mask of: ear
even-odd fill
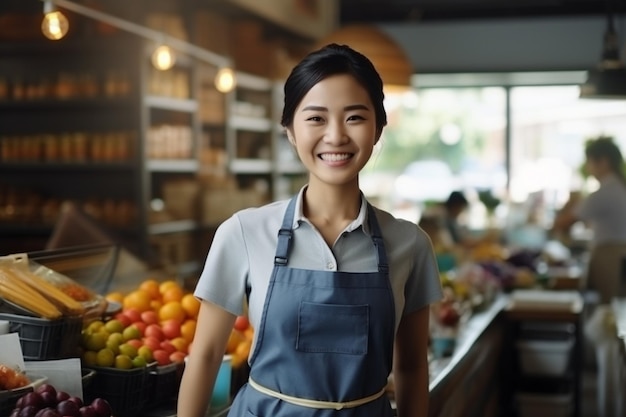
[[[294,146],[296,145],[295,138],[291,129],[287,128],[286,127],[285,132],[287,135],[288,139],[292,146]]]

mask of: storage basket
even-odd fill
[[[564,375],[567,371],[574,345],[573,326],[567,324],[535,323],[527,323],[522,326],[520,333],[520,337],[516,344],[520,366],[523,374],[530,375],[559,376]]]
[[[0,313],[0,320],[9,320],[9,331],[18,334],[23,355],[25,360],[46,360],[63,359],[80,356],[79,349],[83,320],[81,316],[71,317],[64,317],[53,320],[8,313]]]
[[[145,391],[148,374],[150,367],[133,368],[128,370],[103,367],[87,368],[92,369],[95,373],[90,383],[84,389],[85,402],[90,402],[99,397],[107,400],[110,404],[113,410],[113,415],[117,417],[137,417],[144,408],[146,398]]]
[[[183,368],[182,364],[173,363],[168,365],[156,366],[148,372],[147,382],[145,391],[146,399],[146,408],[150,408],[160,406],[164,404],[175,402],[178,394]]]

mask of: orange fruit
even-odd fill
[[[166,290],[170,288],[175,287],[181,288],[180,284],[175,280],[172,279],[161,282],[159,285],[159,290],[162,295]]]
[[[142,290],[148,293],[152,300],[160,299],[161,295],[160,290],[160,284],[157,280],[153,279],[148,279],[141,282],[138,289]]]
[[[247,339],[237,345],[234,353],[238,356],[246,358],[249,356],[252,344],[251,340]]]
[[[192,342],[194,337],[197,323],[196,321],[192,319],[187,319],[181,326],[181,336],[190,343]]]
[[[157,311],[162,307],[163,303],[160,299],[156,300],[151,300],[150,304],[151,310],[156,311]]]
[[[161,301],[165,304],[172,301],[181,302],[184,295],[184,292],[182,288],[177,286],[171,286],[165,289],[163,293],[161,293]]]
[[[176,347],[177,351],[185,353],[188,353],[188,347],[189,343],[185,338],[181,337],[176,337],[171,340],[172,344]]]
[[[183,296],[181,300],[181,304],[187,315],[189,317],[194,319],[198,317],[200,306],[200,302],[193,294],[189,293]]]
[[[227,354],[231,354],[235,352],[240,343],[242,343],[245,339],[244,335],[240,331],[233,329],[230,334],[227,342],[226,351]]]
[[[159,320],[162,322],[173,319],[178,321],[181,323],[185,320],[186,314],[180,302],[178,301],[171,301],[164,304],[158,311],[159,315]]]
[[[150,295],[146,292],[142,290],[135,290],[125,296],[123,300],[123,309],[132,309],[136,310],[141,313],[142,312],[151,309],[150,304],[151,300]]]

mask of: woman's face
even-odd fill
[[[312,87],[297,106],[292,125],[288,129],[289,138],[310,175],[310,184],[316,181],[333,185],[358,184],[358,174],[368,161],[379,136],[376,130],[376,117],[373,105],[366,90],[351,75],[341,74],[328,77]]]
[[[607,161],[605,159],[587,158],[585,162],[586,168],[588,174],[593,176],[597,179],[601,178],[610,171]]]

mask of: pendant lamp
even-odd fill
[[[607,29],[604,36],[602,59],[597,68],[589,71],[587,80],[584,84],[580,86],[580,98],[586,98],[611,99],[619,99],[626,100],[626,69],[619,55],[619,41],[614,26],[612,15],[609,13]]]
[[[411,77],[414,71],[413,67],[404,50],[388,35],[376,26],[363,24],[350,24],[342,27],[317,41],[315,45],[315,50],[330,43],[345,44],[363,54],[370,59],[381,76],[386,89],[392,89],[396,90],[407,89],[411,86]]]

